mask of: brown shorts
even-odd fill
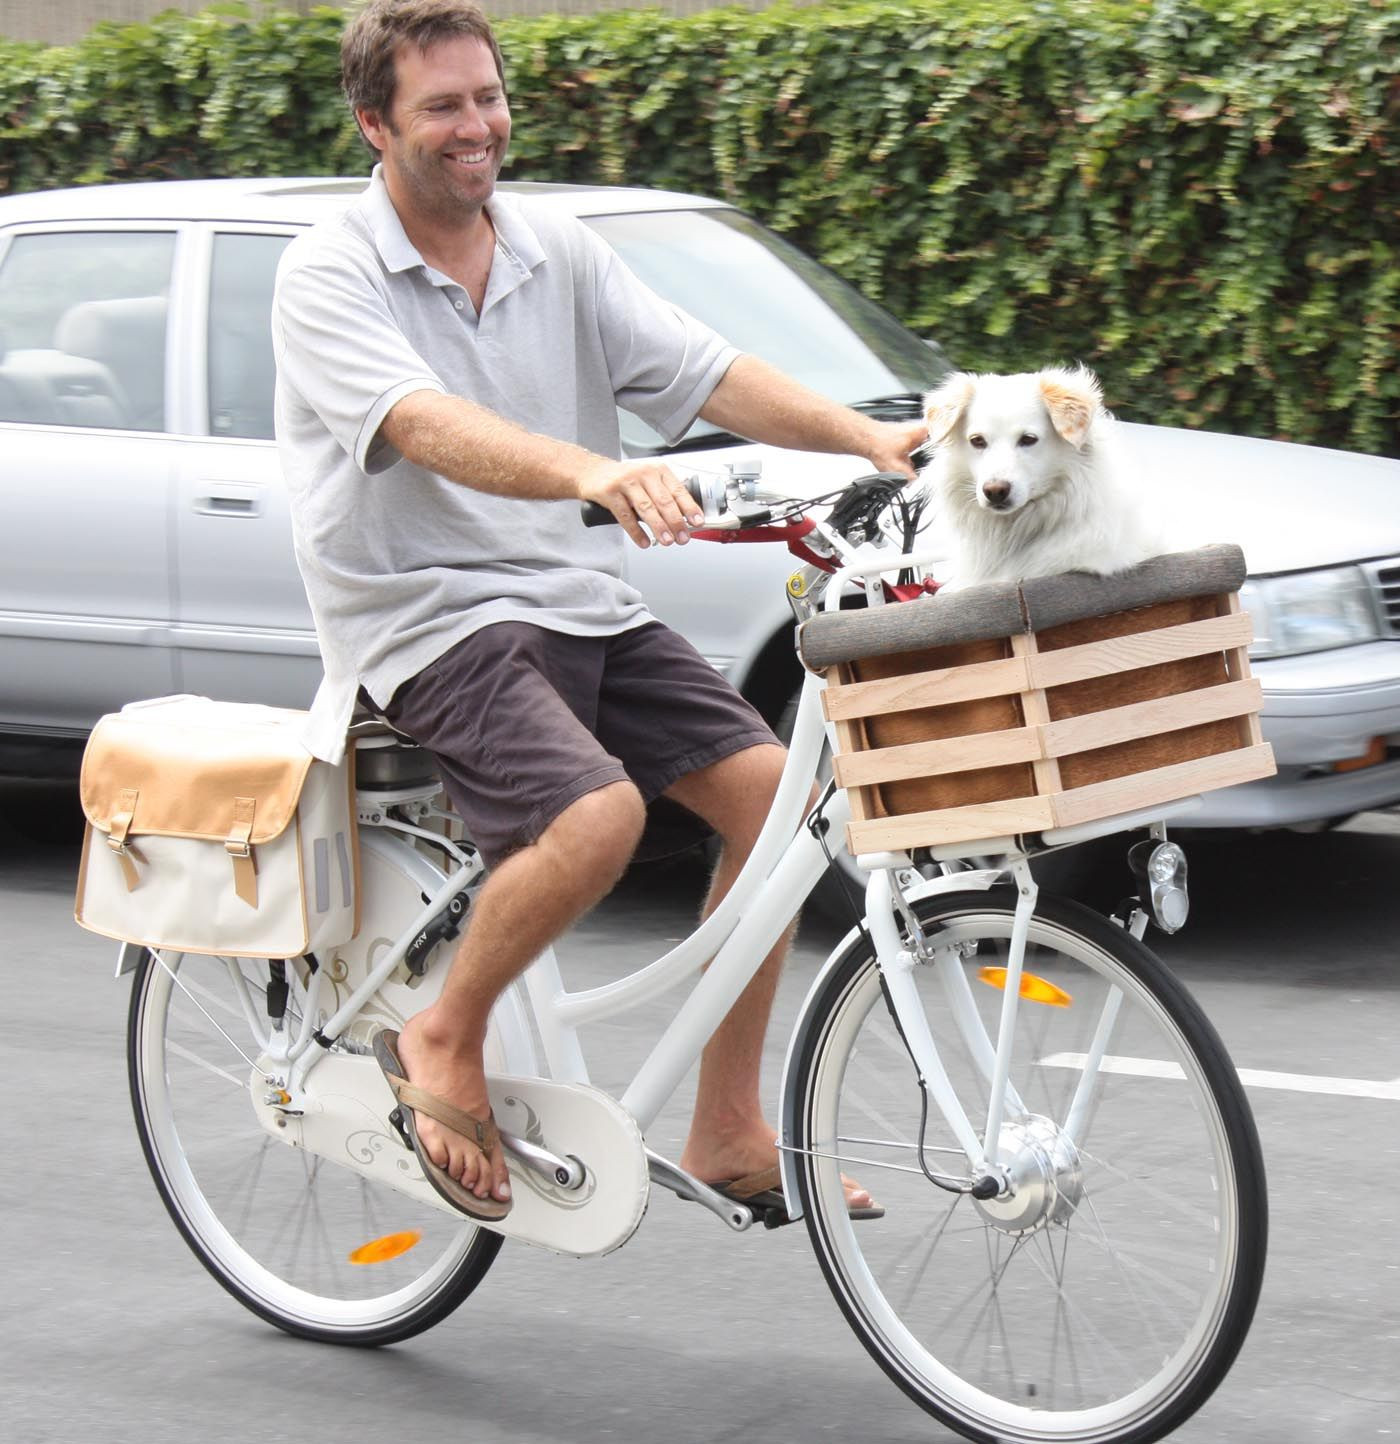
[[[577,637],[523,623],[502,621],[475,632],[399,688],[384,711],[389,720],[436,756],[447,792],[488,865],[535,840],[564,809],[586,793],[617,781],[631,780],[650,802],[680,778],[748,747],[777,741],[762,717],[680,635],[655,622],[608,637]]]

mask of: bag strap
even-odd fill
[[[139,883],[139,875],[136,864],[139,856],[127,840],[132,823],[139,794],[139,789],[123,789],[119,795],[117,806],[111,820],[111,827],[106,839],[107,845],[118,856],[128,891],[133,891]]]
[[[258,906],[256,864],[251,843],[257,799],[245,797],[234,797],[233,823],[224,844],[232,862],[236,895],[255,910]]]

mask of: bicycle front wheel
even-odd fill
[[[375,1346],[407,1338],[441,1320],[462,1302],[482,1278],[501,1247],[502,1237],[364,1179],[360,1174],[275,1140],[258,1122],[250,1093],[252,1046],[245,1023],[247,998],[265,1013],[269,965],[262,960],[146,952],[134,978],[128,1029],[129,1077],[138,1133],[160,1195],[186,1242],[219,1283],[253,1312],[291,1334],[327,1342]]]
[[[1237,1076],[1215,1031],[1188,994],[1141,942],[1075,903],[1041,897],[1030,928],[998,1157],[1013,1181],[1010,1193],[985,1202],[937,1187],[925,1174],[966,1175],[966,1154],[932,1102],[927,1108],[867,943],[858,939],[834,969],[818,999],[798,1062],[799,1112],[796,1122],[800,1190],[811,1238],[828,1282],[856,1333],[883,1369],[924,1409],[969,1438],[982,1441],[1149,1441],[1175,1428],[1211,1394],[1236,1356],[1255,1308],[1264,1266],[1268,1208],[1258,1138]],[[984,1133],[1015,894],[999,889],[925,899],[916,909],[934,956],[914,971],[937,1049],[976,1134]],[[858,1177],[887,1209],[880,1220],[854,1222],[846,1216],[841,1171]]]

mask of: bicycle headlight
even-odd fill
[[[1138,882],[1138,893],[1144,907],[1148,908],[1157,926],[1166,933],[1174,933],[1185,924],[1189,911],[1189,901],[1187,889],[1187,864],[1184,852],[1176,843],[1148,838],[1134,844],[1128,855],[1129,866]]]

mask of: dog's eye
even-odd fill
[[[980,450],[986,449],[987,445],[986,438],[979,434],[975,434],[968,437],[968,444],[975,449]]]
[[[1039,436],[1033,433],[1027,432],[1021,435],[1018,440],[1018,446],[1023,447],[1030,447],[1036,445],[1039,440]]]

